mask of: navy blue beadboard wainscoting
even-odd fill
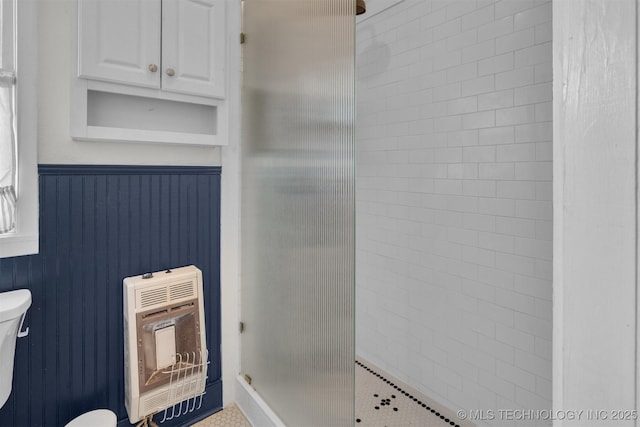
[[[62,426],[73,418],[92,409],[107,408],[117,413],[120,426],[129,426],[124,403],[122,282],[124,277],[192,264],[202,269],[204,282],[204,302],[210,363],[205,397],[200,410],[165,423],[161,426],[188,425],[220,409],[222,405],[220,344],[220,167],[41,165],[40,170],[40,251],[38,255],[0,259],[0,291],[27,288],[31,290],[33,301],[25,323],[29,328],[29,337],[18,339],[12,395],[0,412],[0,426]]]

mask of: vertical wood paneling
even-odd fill
[[[0,260],[0,292],[21,288],[30,288],[34,301],[28,316],[29,338],[19,340],[16,350],[15,379],[11,397],[0,411],[0,426],[58,426],[91,409],[106,407],[117,413],[120,425],[128,425],[124,402],[122,299],[122,278],[144,272],[192,264],[203,270],[208,344],[211,362],[206,398],[200,411],[178,419],[167,426],[187,425],[221,407],[219,250],[220,246],[220,167],[156,167],[66,166],[42,166],[40,170],[40,254]]]

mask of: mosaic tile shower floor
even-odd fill
[[[452,413],[427,399],[382,371],[377,370],[365,361],[357,360],[355,370],[355,381],[356,397],[355,405],[356,427],[408,427],[412,426],[427,427],[468,427],[468,423],[463,424],[453,418]],[[208,418],[194,425],[194,427],[252,427],[237,405],[232,404]]]
[[[453,426],[466,427],[459,424],[458,420],[452,417],[453,413],[437,405],[384,372],[378,370],[371,365],[359,359],[356,363],[355,376],[355,388],[356,394],[355,405],[356,427],[405,427],[409,426],[432,427],[449,427]]]

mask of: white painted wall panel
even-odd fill
[[[555,171],[554,184],[556,262],[554,272],[554,405],[557,409],[574,408],[607,410],[608,420],[557,421],[557,425],[636,425],[633,420],[620,421],[612,419],[611,410],[632,410],[636,408],[636,376],[637,236],[636,232],[637,192],[637,78],[637,2],[633,0],[618,0],[605,2],[574,1],[570,2],[554,2],[554,105]]]

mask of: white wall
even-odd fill
[[[557,420],[553,425],[598,426],[637,426],[633,412],[612,412],[638,409],[638,255],[638,136],[637,0],[596,1],[554,1],[554,246],[556,257],[554,264],[554,340],[553,349],[554,371],[554,407],[558,410],[582,409],[586,414],[574,422]],[[599,419],[586,411],[600,411],[607,419]],[[615,419],[616,414],[632,418]]]
[[[452,409],[551,409],[552,268],[552,99],[551,2],[546,0],[407,0],[358,24],[357,217],[357,353]],[[497,424],[497,419],[477,423]]]
[[[198,165],[220,165],[220,149],[211,147],[177,146],[162,144],[109,143],[73,141],[70,136],[69,124],[70,110],[70,94],[71,44],[70,40],[72,0],[39,0],[39,68],[38,129],[39,133],[38,162],[46,164],[121,164]]]

